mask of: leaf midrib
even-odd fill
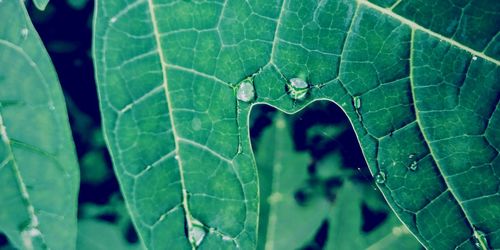
[[[38,217],[35,212],[26,184],[25,184],[15,157],[13,152],[11,139],[7,132],[7,129],[4,123],[3,115],[1,110],[3,105],[0,102],[0,142],[4,143],[7,148],[8,158],[3,161],[0,167],[1,168],[5,167],[11,160],[12,162],[13,170],[18,184],[18,188],[21,193],[22,199],[25,203],[26,211],[30,220],[27,226],[31,229],[36,229],[40,234],[40,238],[42,239],[42,243],[46,244],[45,238],[43,232],[40,230]],[[14,50],[20,54],[28,61],[34,64],[34,63],[24,50],[15,44],[3,39],[0,39],[0,44],[4,45],[9,48]],[[24,239],[25,235],[21,234],[22,239],[24,245],[26,239]],[[19,4],[23,5],[22,0]],[[38,71],[39,75],[42,73]],[[24,14],[27,15],[26,11]],[[26,10],[23,8],[24,12]]]
[[[408,19],[393,12],[392,9],[395,5],[389,8],[384,8],[379,6],[372,3],[367,0],[357,0],[358,3],[366,6],[367,7],[389,16],[412,28],[412,30],[419,30],[448,43],[452,45],[468,52],[475,56],[480,57],[496,65],[500,65],[500,61],[491,57],[487,55],[482,52],[480,52],[454,40],[444,36],[438,33],[424,27]]]
[[[162,72],[162,76],[163,80],[162,85],[164,89],[170,121],[172,129],[172,133],[174,138],[175,151],[176,159],[179,170],[180,180],[182,191],[182,199],[183,207],[185,214],[185,220],[187,224],[187,228],[188,240],[190,243],[193,250],[195,247],[191,241],[191,231],[193,227],[193,223],[191,220],[192,216],[190,212],[187,198],[188,198],[184,177],[184,172],[181,158],[179,154],[179,139],[172,110],[172,106],[170,93],[168,87],[168,81],[166,69],[167,65],[166,59],[162,49],[161,36],[158,27],[155,10],[155,6],[153,0],[147,0],[149,10],[158,54],[160,60]]]
[[[31,229],[36,229],[40,234],[43,244],[46,244],[44,234],[40,231],[39,226],[38,217],[35,212],[27,187],[20,172],[20,170],[14,155],[9,135],[7,133],[6,126],[4,125],[3,116],[1,110],[0,111],[0,134],[1,142],[7,147],[8,157],[0,164],[0,169],[8,165],[9,162],[12,161],[12,167],[18,184],[18,188],[21,193],[22,199],[25,203],[26,211],[30,220],[28,226]],[[24,241],[28,240],[32,240],[23,238],[27,235],[21,234],[23,242],[23,244],[28,244]],[[2,108],[0,103],[0,109]]]

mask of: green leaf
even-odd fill
[[[256,153],[259,176],[261,200],[259,228],[259,240],[261,249],[295,249],[303,246],[314,238],[316,232],[327,215],[331,204],[324,198],[313,199],[305,204],[299,204],[295,198],[295,193],[305,186],[308,176],[307,168],[311,160],[309,154],[295,152],[293,143],[288,123],[280,112],[275,119],[273,125],[264,131]],[[268,145],[274,145],[270,150]],[[303,220],[296,218],[308,218]]]
[[[109,249],[118,250],[125,250],[142,249],[137,246],[129,245],[124,239],[118,226],[106,222],[102,222],[95,220],[79,220],[78,231],[77,250],[105,250]]]
[[[0,15],[5,20],[9,20],[8,25],[4,25],[0,31],[0,176],[0,230],[7,235],[13,245],[21,249],[74,249],[76,241],[76,210],[79,181],[79,173],[63,95],[54,69],[48,55],[27,14],[23,1],[0,1]]]
[[[325,249],[337,249],[341,250],[360,249],[368,249],[372,250],[379,249],[419,249],[420,245],[405,227],[400,222],[394,214],[389,215],[383,224],[373,231],[365,234],[362,230],[362,216],[361,206],[364,199],[363,195],[366,196],[376,194],[371,188],[371,192],[367,192],[356,186],[351,181],[346,181],[338,192],[334,205],[331,210],[328,218],[329,222],[329,232]]]
[[[399,217],[427,248],[434,249],[472,249],[480,241],[492,248],[500,248],[500,195],[498,191],[500,113],[498,107],[500,84],[498,26],[500,15],[500,2],[478,0],[466,5],[444,1],[349,0],[311,1],[296,0],[208,2],[141,0],[132,3],[98,0],[96,4],[94,39],[94,57],[105,135],[121,187],[142,240],[151,248],[239,247],[254,248],[257,240],[258,196],[257,174],[248,134],[248,116],[253,105],[265,103],[292,114],[315,100],[331,100],[342,107],[352,123],[371,171],[377,177],[379,186],[388,202]],[[238,95],[239,82],[254,84],[254,96]],[[304,80],[310,85],[306,90],[300,88]],[[421,12],[421,6],[432,6]]]
[[[80,10],[84,8],[88,2],[88,0],[67,0],[67,3],[73,8],[77,10]]]
[[[35,5],[38,9],[43,11],[43,9],[44,11],[49,2],[49,0],[33,0],[33,1]]]

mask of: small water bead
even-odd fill
[[[306,96],[308,92],[309,86],[309,84],[304,80],[300,78],[291,78],[290,81],[289,85],[289,89],[288,89],[290,97],[293,99],[299,100],[303,100]]]
[[[414,161],[407,167],[412,171],[416,171],[418,167],[418,163],[415,161]]]
[[[250,79],[247,79],[240,83],[240,84],[237,91],[237,99],[244,102],[249,102],[255,99],[255,92],[254,87]]]
[[[384,172],[380,172],[375,175],[375,179],[376,183],[382,184],[386,182],[386,174]]]
[[[477,60],[477,56],[473,56],[472,59],[472,60],[476,61]]]
[[[408,167],[408,169],[413,170],[411,171],[416,171],[418,167],[418,163],[417,162],[415,159],[416,155],[415,154],[411,154],[407,157],[412,161]]]
[[[199,226],[193,225],[191,228],[190,232],[191,240],[197,246],[199,246],[203,240],[206,234],[206,232],[204,228]]]
[[[29,30],[27,28],[23,28],[21,31],[21,34],[23,38],[26,38],[28,36]]]
[[[475,244],[478,249],[485,250],[490,249],[488,245],[487,239],[485,233],[479,230],[474,230],[474,234],[473,234],[475,242]]]
[[[358,96],[354,96],[353,99],[353,104],[355,109],[360,109],[361,107],[361,98]]]

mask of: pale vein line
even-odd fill
[[[136,105],[139,104],[147,99],[157,93],[164,88],[163,87],[162,85],[159,85],[143,95],[132,102],[128,104],[117,113],[119,113],[121,114],[126,112],[131,109]]]
[[[276,200],[272,198],[281,197],[279,191],[277,191],[280,185],[280,175],[282,168],[281,164],[279,163],[282,157],[282,151],[278,150],[274,150],[273,157],[272,167],[271,186],[272,191],[269,197],[269,206],[267,231],[265,247],[266,250],[272,250],[274,247],[274,241],[277,221]],[[277,130],[281,130],[286,128],[286,124],[281,113],[280,113],[276,119],[276,123],[273,128],[275,129],[274,134],[274,142],[275,146],[283,146],[275,144],[282,144],[282,141]]]
[[[221,160],[226,162],[227,163],[232,165],[232,161],[227,158],[223,156],[217,152],[206,146],[192,140],[184,138],[179,138],[178,141],[183,142],[185,143],[201,149],[208,152]]]
[[[32,240],[33,237],[40,237],[46,246],[46,240],[39,228],[39,222],[38,217],[35,212],[34,206],[33,206],[26,186],[21,175],[20,170],[13,153],[11,141],[7,133],[6,127],[3,120],[1,112],[0,113],[0,134],[1,140],[6,146],[13,164],[12,164],[18,185],[22,196],[26,203],[26,208],[30,221],[29,225],[21,231],[21,238],[26,249],[33,249]],[[48,83],[43,74],[29,55],[21,47],[6,40],[0,38],[0,44],[12,49],[21,55],[29,64],[33,68],[44,84],[45,87],[48,87]],[[48,104],[52,105],[52,100],[50,100]]]
[[[276,22],[276,26],[273,39],[271,52],[269,64],[275,65],[274,64],[274,55],[276,52],[276,46],[278,42],[279,34],[279,30],[284,12],[285,12],[284,9],[285,9],[287,0],[283,0],[282,3],[280,10],[280,12],[278,18]]]
[[[414,43],[415,29],[412,29],[410,43],[410,61],[409,59],[410,67],[410,87],[413,101],[414,105],[415,115],[417,124],[428,147],[430,154],[434,160],[436,164],[437,168],[443,179],[448,190],[454,199],[456,200],[457,204],[461,209],[465,216],[465,218],[470,226],[475,231],[474,226],[470,217],[458,198],[447,179],[447,176],[443,174],[443,169],[438,160],[434,151],[429,142],[430,141],[424,131],[423,126],[421,120],[420,113],[416,104],[416,95],[414,89],[415,84],[413,77],[413,70],[414,66],[413,65]]]
[[[172,64],[165,63],[165,66],[167,66],[170,68],[171,68],[186,72],[209,79],[227,86],[232,87],[231,85],[216,77],[199,71],[181,66]]]
[[[172,131],[174,139],[175,149],[176,155],[179,155],[178,136],[172,112],[173,109],[171,101],[170,93],[168,87],[168,83],[166,71],[166,66],[167,64],[162,50],[162,46],[160,37],[161,35],[158,28],[157,23],[153,0],[148,0],[148,6],[151,17],[151,20],[154,32],[154,35],[158,52],[161,63],[162,70],[163,84],[162,84],[165,90],[165,95],[167,104],[168,112],[170,113],[169,117],[172,128]],[[191,215],[188,204],[188,196],[185,183],[184,176],[184,172],[181,158],[177,156],[178,165],[179,169],[180,179],[182,190],[182,201],[185,214],[185,218],[187,223],[187,233],[189,238],[188,240],[191,244],[192,249],[196,249],[191,241],[191,234],[193,226],[191,219]]]
[[[393,5],[388,8],[391,10],[398,6],[402,1],[403,0],[397,0]]]
[[[386,8],[383,8],[365,0],[356,0],[360,3],[370,8],[396,19],[401,22],[409,26],[413,29],[419,30],[446,42],[452,45],[468,52],[474,55],[482,58],[497,65],[500,65],[500,61],[484,54],[484,52],[480,52],[470,48],[456,41],[442,35],[426,28],[397,14]]]
[[[40,231],[39,226],[39,221],[32,204],[28,190],[26,184],[25,184],[21,175],[19,167],[15,159],[11,144],[4,124],[2,115],[0,112],[0,124],[2,140],[6,147],[9,155],[9,157],[12,161],[12,165],[16,180],[18,184],[18,188],[20,189],[21,195],[25,203],[27,212],[30,219],[29,224],[27,228],[22,229],[21,236],[23,243],[25,248],[29,249],[33,249],[32,238],[39,236],[45,245],[45,238]]]

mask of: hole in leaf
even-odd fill
[[[330,101],[314,102],[298,113],[293,115],[285,115],[271,107],[263,105],[257,105],[252,110],[250,118],[252,146],[256,159],[259,173],[260,191],[261,196],[260,205],[259,248],[263,248],[266,241],[268,217],[273,204],[280,204],[280,209],[289,209],[295,213],[299,210],[307,211],[313,205],[314,214],[324,216],[311,222],[310,218],[303,221],[310,227],[309,232],[303,232],[302,244],[293,247],[297,249],[322,249],[327,242],[329,222],[325,220],[330,210],[322,208],[320,204],[328,204],[333,205],[338,191],[346,180],[352,181],[359,175],[358,168],[368,171],[358,141],[346,115],[340,107]],[[367,171],[367,177],[359,177],[359,180],[354,180],[359,185],[372,185],[370,175]],[[283,208],[291,198],[296,202],[294,207]],[[277,156],[272,154],[278,150],[282,152]],[[286,229],[278,229],[274,235],[278,236],[280,231]],[[278,186],[272,184],[278,179]],[[285,216],[278,217],[285,220]]]

